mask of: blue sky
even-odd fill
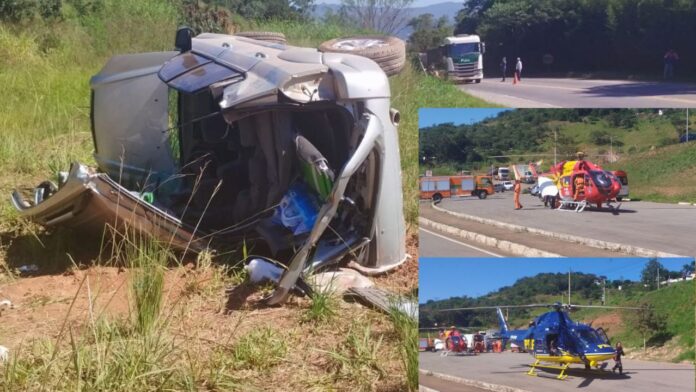
[[[421,108],[419,111],[419,128],[445,123],[453,123],[456,125],[477,123],[489,117],[495,117],[501,112],[512,109],[475,108]]]
[[[464,296],[477,297],[496,290],[501,287],[512,285],[518,278],[544,273],[568,272],[569,268],[576,272],[592,273],[607,276],[609,280],[621,279],[640,280],[640,274],[648,259],[640,258],[498,258],[472,259],[437,258],[419,258],[419,302],[423,303],[431,299],[444,299],[455,296]],[[681,270],[683,265],[689,263],[692,259],[677,258],[673,259],[658,259],[666,269],[673,270]]]

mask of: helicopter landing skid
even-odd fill
[[[556,378],[560,380],[564,380],[569,376],[565,373],[569,366],[569,363],[564,363],[559,366],[542,364],[542,362],[538,359],[531,365],[531,369],[527,373],[527,375],[534,376],[539,375],[535,368],[550,369],[561,370],[560,374]]]
[[[573,211],[577,213],[582,212],[588,205],[586,200],[579,201],[571,200],[560,200],[559,206],[556,210],[565,211]]]

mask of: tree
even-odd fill
[[[310,18],[311,13],[314,8],[314,0],[210,0],[208,3],[222,6],[228,9],[234,13],[248,19],[257,20],[280,19],[290,19],[294,20]]]
[[[345,15],[346,22],[356,25],[364,29],[371,30],[386,34],[393,35],[401,31],[406,25],[409,19],[409,8],[412,4],[414,0],[341,0],[341,6],[340,13]]]
[[[600,146],[601,145],[606,145],[610,144],[611,140],[611,137],[607,131],[601,130],[596,130],[591,132],[590,137],[591,141],[596,145]]]
[[[660,280],[664,279],[669,275],[669,271],[660,263],[656,259],[652,259],[647,262],[644,268],[641,273],[641,282],[645,285],[647,285],[650,290],[657,288],[658,275]]]
[[[637,330],[642,334],[644,343],[644,350],[646,347],[646,342],[654,337],[658,337],[664,335],[666,332],[666,317],[656,313],[653,304],[646,303],[642,305],[642,309],[637,312],[635,318],[633,325],[635,325]]]
[[[420,52],[424,52],[430,49],[435,48],[441,44],[444,38],[452,34],[453,27],[449,25],[447,18],[444,16],[435,21],[432,14],[422,14],[410,20],[407,25],[413,29],[413,31],[409,38],[409,42],[413,51]]]

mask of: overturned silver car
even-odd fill
[[[189,29],[177,31],[177,51],[114,56],[91,81],[92,94],[91,117],[97,170],[76,162],[56,185],[46,180],[36,188],[30,201],[15,190],[11,200],[24,217],[49,227],[61,225],[102,232],[105,225],[134,227],[183,251],[218,249],[254,241],[256,251],[287,264],[276,290],[268,300],[270,304],[282,303],[302,275],[351,259],[353,267],[367,274],[385,272],[401,264],[406,259],[400,158],[397,133],[398,113],[390,108],[390,86],[384,71],[371,59],[347,53],[329,53],[230,35],[204,34],[193,37]]]

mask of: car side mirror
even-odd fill
[[[176,33],[175,42],[175,48],[182,52],[189,52],[192,48],[192,38],[195,32],[191,28],[184,26],[178,29]]]
[[[486,49],[485,42],[481,42],[481,54],[485,54]]]

